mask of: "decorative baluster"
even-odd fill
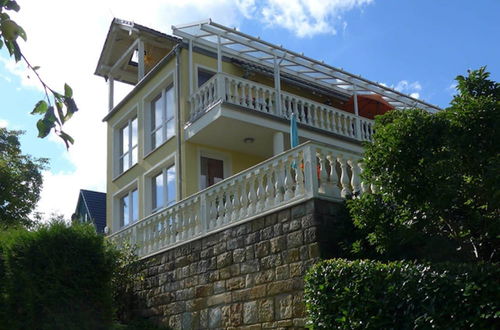
[[[284,163],[282,160],[278,160],[278,162],[273,164],[273,168],[278,169],[274,171],[275,179],[275,199],[274,203],[275,205],[279,205],[283,200],[283,196],[284,190],[283,186],[284,172]]]
[[[247,184],[247,183],[244,178],[241,183],[240,205],[239,219],[243,219],[246,218],[247,214],[248,204],[248,193],[246,188]]]
[[[339,181],[337,172],[336,168],[337,164],[336,158],[333,154],[333,153],[330,152],[327,154],[327,158],[329,162],[330,167],[330,171],[329,175],[330,179],[330,184],[331,190],[328,194],[334,197],[340,197],[341,193],[339,188],[338,185]]]
[[[248,205],[248,211],[247,216],[252,216],[256,210],[257,194],[256,196],[255,185],[255,178],[252,174],[248,174],[247,178],[249,182]]]
[[[318,192],[322,194],[326,194],[328,190],[327,185],[327,178],[326,165],[325,167],[326,162],[326,158],[324,154],[323,155],[323,150],[318,148],[316,152],[316,156],[318,160],[318,164],[319,168],[317,169],[312,169],[317,171],[319,182]]]
[[[238,220],[239,212],[239,188],[240,184],[238,181],[240,180],[235,180],[233,183],[233,190],[232,188],[233,195],[231,199],[232,205],[231,219],[232,221],[236,221]]]
[[[351,179],[351,185],[353,190],[353,194],[356,196],[360,195],[361,189],[361,179],[360,181],[358,162],[355,160],[349,160],[348,163],[350,165],[351,169],[352,176]]]
[[[265,205],[266,209],[268,209],[272,207],[274,203],[275,197],[274,190],[273,173],[275,178],[275,169],[271,166],[270,166],[267,171],[266,175],[265,200]]]
[[[263,184],[263,177],[264,175],[262,167],[261,169],[256,170],[257,184],[257,195],[256,212],[258,212],[264,209],[265,201],[266,196]]]
[[[285,202],[291,199],[293,195],[293,186],[294,184],[292,176],[292,170],[291,165],[292,167],[293,161],[289,162],[288,156],[285,161],[285,170],[284,185],[285,191],[284,198]],[[294,165],[297,166],[297,164]]]
[[[339,157],[339,161],[341,168],[341,184],[342,188],[341,193],[341,197],[344,198],[352,193],[349,185],[350,184],[348,174],[347,163],[345,159],[344,160],[342,156]]]
[[[305,165],[305,161],[302,152],[295,152],[294,155],[296,167],[295,168],[295,183],[296,181],[295,197],[302,196],[305,192],[304,177],[304,173],[303,173]]]

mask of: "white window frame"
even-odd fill
[[[156,172],[156,174],[152,176],[151,180],[152,208],[152,214],[159,210],[170,206],[176,203],[177,199],[177,194],[176,190],[177,182],[177,176],[175,164],[170,165],[170,166],[163,168],[160,172]],[[162,175],[163,187],[162,196],[163,194],[163,200],[161,205],[154,205],[156,201],[156,191],[155,187],[156,183],[156,178],[160,175]],[[172,201],[168,202],[169,198],[168,193],[169,189],[168,188],[168,172],[170,169],[174,169],[174,197]]]
[[[134,210],[133,207],[133,203],[130,203],[131,196],[133,191],[137,190],[137,220],[129,222],[128,227],[141,219],[141,214],[140,191],[137,178],[113,194],[113,214],[112,233],[122,229],[126,227],[122,222],[122,207],[121,202],[123,197],[128,196],[130,208],[129,206],[129,213],[130,219],[133,219],[133,214]]]
[[[153,191],[153,181],[158,174],[171,167],[174,166],[176,175],[175,188],[175,194],[174,205],[179,199],[179,180],[178,175],[179,171],[177,158],[178,156],[176,152],[173,152],[163,159],[156,163],[156,165],[144,173],[143,178],[144,190],[143,188],[144,194],[143,199],[145,203],[145,214],[151,214],[161,209],[163,207],[153,209],[153,200],[154,196]]]
[[[138,150],[139,142],[138,140],[139,136],[139,125],[137,116],[129,118],[125,124],[119,126],[118,139],[118,174],[124,173],[130,169],[134,165],[138,162],[138,158],[139,154]],[[128,148],[126,152],[122,151],[123,145],[123,129],[127,129],[128,133],[128,142],[127,144]],[[136,144],[133,144],[133,126],[132,124],[135,119],[136,123],[136,135],[137,139]],[[128,155],[128,166],[125,170],[124,162],[124,158]],[[135,163],[133,154],[135,148],[136,158]]]
[[[150,101],[150,113],[151,123],[149,132],[150,134],[151,147],[153,150],[157,148],[170,139],[175,136],[175,114],[176,110],[175,99],[175,95],[174,84],[172,83],[165,88],[155,97]],[[156,127],[154,126],[156,121],[155,114],[156,109],[152,105],[157,102],[160,101],[161,110],[162,116],[162,122]],[[167,118],[168,111],[167,102],[167,91],[172,93],[173,104],[172,115],[170,118]],[[170,122],[174,122],[174,131],[172,135],[168,136],[167,126]],[[162,132],[162,141],[156,141],[156,134],[160,129]]]
[[[178,113],[177,104],[176,80],[176,75],[174,70],[167,72],[164,79],[151,88],[151,90],[147,95],[142,98],[142,102],[144,111],[144,128],[143,132],[144,136],[145,148],[143,148],[143,157],[145,158],[170,140],[178,134],[176,122]],[[152,137],[153,131],[153,118],[152,114],[153,110],[152,105],[153,101],[159,96],[164,94],[169,87],[173,88],[174,103],[173,116],[172,120],[174,120],[174,134],[155,146],[153,146],[153,141]],[[167,111],[165,107],[163,111]],[[164,126],[166,130],[166,122]],[[164,132],[164,136],[166,136],[166,132]]]
[[[198,90],[201,86],[199,88],[198,83],[198,73],[200,70],[212,73],[215,75],[217,74],[217,69],[212,67],[202,65],[198,64],[195,64],[195,90]]]

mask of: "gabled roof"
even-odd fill
[[[394,108],[402,109],[416,107],[432,112],[440,111],[438,107],[357,75],[347,72],[342,69],[331,66],[322,62],[262,40],[258,37],[251,36],[229,27],[216,23],[210,19],[189,24],[172,26],[173,34],[182,38],[186,41],[192,41],[194,45],[205,47],[214,51],[220,50],[225,56],[232,56],[273,69],[278,65],[282,73],[287,73],[309,82],[321,85],[342,94],[352,95],[356,93],[361,94],[379,94]]]
[[[104,233],[104,229],[106,226],[106,194],[101,192],[94,191],[81,189],[79,199],[77,205],[77,209],[78,211],[78,206],[81,202],[85,208],[90,216],[91,219],[93,219],[98,233]]]

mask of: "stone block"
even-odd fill
[[[309,249],[307,245],[306,245],[299,247],[300,258],[303,262],[304,261],[309,259]]]
[[[294,318],[304,318],[306,315],[306,309],[303,294],[302,292],[297,292],[293,297],[293,307],[292,314]]]
[[[260,270],[260,265],[258,260],[248,260],[240,264],[240,266],[241,274],[245,274],[257,272]]]
[[[261,267],[261,269],[268,269],[273,268],[277,266],[282,265],[282,258],[280,254],[274,254],[270,255],[261,259],[260,261]]]
[[[214,290],[213,288],[214,295],[215,294],[223,293],[226,289],[225,282],[227,281],[223,280],[220,280],[222,281],[218,281],[214,282],[213,286]]]
[[[290,276],[290,272],[288,263],[284,265],[276,267],[276,280],[281,280],[288,279]]]
[[[317,227],[311,227],[304,230],[304,241],[306,244],[309,243],[317,242],[319,238],[318,239],[317,230],[318,230]]]
[[[292,314],[293,308],[293,296],[290,294],[283,294],[285,295],[280,295],[276,297],[275,298],[275,316],[276,320],[279,320],[288,319],[292,318],[293,312]],[[290,322],[292,322],[291,319]],[[282,326],[284,325],[279,325]]]
[[[255,220],[254,220],[251,222],[252,226],[252,230],[253,232],[258,231],[265,227],[265,222],[264,218],[259,218]]]
[[[257,299],[262,298],[266,296],[266,285],[260,285],[251,288],[247,288],[233,291],[232,294],[232,298],[233,302],[243,302]]]
[[[227,290],[230,290],[241,289],[245,287],[245,278],[244,276],[241,276],[237,277],[229,278],[226,282],[226,286]]]
[[[213,284],[208,284],[204,285],[198,286],[195,288],[195,294],[196,298],[205,297],[213,294],[214,292],[214,288]]]
[[[245,239],[245,243],[247,246],[250,245],[257,243],[259,240],[260,242],[260,232],[256,231],[258,232],[253,232],[247,235]]]
[[[258,314],[257,301],[252,301],[243,304],[243,323],[246,324],[250,324],[257,323],[259,320]]]
[[[309,257],[312,258],[317,258],[321,257],[321,252],[320,245],[317,243],[313,243],[308,246]]]
[[[224,252],[226,252],[227,249],[226,242],[224,241],[219,243],[215,245],[214,246],[214,255],[218,255]]]
[[[257,302],[258,310],[258,314],[259,322],[269,322],[274,320],[274,301],[271,297],[266,299],[262,299]]]
[[[290,269],[290,277],[299,277],[304,275],[302,262],[294,262],[296,263],[292,263],[289,265]]]
[[[267,270],[266,270],[256,273],[254,279],[255,277],[255,284],[259,285],[273,281],[275,277],[275,273],[273,269],[269,269]]]
[[[269,255],[270,248],[270,244],[269,241],[262,241],[264,242],[257,243],[255,246],[255,254],[257,258],[261,258],[266,256]]]
[[[186,302],[186,310],[189,312],[195,311],[199,311],[205,308],[206,308],[206,303],[207,299],[204,297],[202,298],[197,298],[190,300]],[[167,308],[166,313],[170,313]]]
[[[270,240],[270,252],[273,253],[278,253],[286,249],[286,240],[285,236],[278,236],[280,237],[276,237]]]
[[[220,307],[214,307],[216,308],[211,308],[208,313],[208,327],[211,328],[217,328],[221,326],[222,322],[222,312]]]
[[[289,221],[291,215],[290,210],[291,209],[287,209],[280,211],[277,216],[278,223],[279,222],[285,222]]]
[[[236,303],[228,306],[223,306],[222,309],[222,325],[228,329],[232,327],[238,327],[242,325],[243,319],[243,304],[241,303]]]
[[[171,314],[177,314],[182,313],[186,311],[186,303],[182,301],[178,301],[176,302],[171,303],[167,305],[166,306],[166,310]]]
[[[251,246],[247,246],[245,249],[245,259],[247,260],[251,260],[255,258],[255,252],[254,247],[252,244]]]
[[[244,237],[235,237],[237,238],[233,238],[227,241],[227,250],[232,250],[243,247],[245,244],[245,242]]]
[[[236,263],[240,263],[244,261],[245,261],[245,249],[243,248],[238,248],[233,251],[233,262]]]
[[[301,218],[301,220],[302,228],[305,229],[313,226],[316,225],[315,219],[313,214],[307,214]]]
[[[272,226],[270,226],[265,228],[260,231],[260,239],[263,240],[268,240],[274,237],[274,230]]]
[[[271,283],[267,284],[267,291],[269,296],[271,296],[284,293],[293,291],[294,287],[294,283],[292,278],[287,280],[275,281]]]
[[[189,260],[188,260],[187,256],[180,256],[182,257],[178,257],[175,261],[175,264],[176,268],[183,267],[189,264]]]
[[[217,256],[217,268],[220,269],[230,265],[233,263],[232,252],[226,252]]]
[[[181,329],[182,325],[182,315],[180,314],[176,314],[178,315],[174,315],[170,316],[168,323],[169,327],[173,329]]]
[[[305,215],[306,215],[306,205],[304,204],[300,204],[291,208],[291,218],[294,220],[299,219]]]
[[[288,234],[287,237],[287,247],[290,248],[298,247],[302,245],[303,243],[303,234],[301,230],[299,230]]]
[[[207,306],[213,306],[217,305],[226,304],[230,302],[231,300],[231,293],[229,292],[225,292],[227,293],[224,293],[216,295],[212,295],[207,298]]]

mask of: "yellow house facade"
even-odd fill
[[[363,114],[364,107],[401,109],[415,107],[437,111],[436,107],[360,77],[208,20],[172,28],[174,37],[128,21],[113,19],[95,73],[105,78],[109,85],[109,112],[104,119],[107,124],[107,226],[109,234],[118,241],[127,241],[138,245],[140,256],[148,256],[195,238],[311,198],[340,199],[348,195],[371,191],[360,179],[363,142],[371,140],[373,120]],[[114,86],[116,82],[133,85],[133,89],[117,105],[114,101]],[[290,146],[290,120],[293,113],[298,123],[299,146]]]

